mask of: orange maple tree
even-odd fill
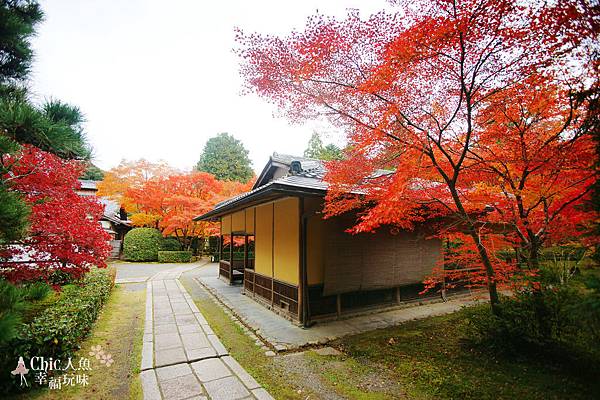
[[[145,160],[133,161],[123,160],[119,166],[110,170],[103,181],[98,184],[98,196],[106,196],[119,202],[124,207],[133,226],[158,228],[165,236],[177,237],[184,249],[189,249],[194,238],[204,238],[218,233],[218,226],[214,223],[203,221],[193,221],[193,218],[210,210],[217,203],[249,190],[252,186],[253,180],[246,183],[231,181],[218,181],[213,175],[203,172],[180,173],[164,162],[152,163]]]
[[[353,10],[343,21],[319,15],[310,18],[304,31],[282,37],[238,32],[241,72],[250,90],[274,103],[294,122],[324,115],[347,133],[348,146],[344,160],[329,162],[326,180],[330,183],[325,212],[330,216],[359,209],[359,218],[352,232],[371,231],[387,223],[408,229],[426,221],[443,221],[445,231],[463,232],[470,238],[495,312],[498,301],[497,284],[505,264],[497,262],[486,242],[491,227],[508,229],[516,244],[524,248],[533,264],[540,248],[573,213],[577,213],[588,194],[593,160],[585,123],[593,96],[575,98],[575,93],[590,93],[599,64],[593,58],[598,32],[598,11],[584,2],[515,2],[511,0],[395,1],[397,11],[383,11],[364,20]]]
[[[102,181],[98,183],[98,196],[107,197],[119,203],[130,212],[134,212],[134,205],[128,203],[124,195],[127,190],[131,188],[139,188],[151,180],[176,174],[178,171],[170,166],[166,162],[162,161],[154,163],[143,159],[135,161],[122,160],[119,165],[106,172]]]
[[[164,236],[175,236],[185,249],[189,249],[193,237],[206,237],[216,234],[215,224],[203,221],[193,221],[193,218],[210,210],[220,199],[219,193],[222,189],[222,182],[217,181],[213,175],[203,172],[193,172],[188,174],[182,174],[156,178],[147,182],[141,188],[131,188],[124,193],[129,202],[136,205],[138,212],[131,217],[133,224],[140,226],[148,226],[148,222],[153,226],[161,230]]]

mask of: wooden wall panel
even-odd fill
[[[254,234],[254,228],[255,212],[255,208],[249,208],[245,210],[245,216],[246,232],[249,234]]]
[[[256,207],[255,248],[255,271],[260,274],[272,277],[273,224],[273,203]]]
[[[360,291],[382,289],[411,284],[419,283],[427,276],[442,257],[442,242],[438,239],[425,239],[425,235],[418,232],[408,232],[402,231],[397,234],[391,234],[389,228],[382,227],[374,234],[367,234],[351,235],[343,232],[350,221],[339,218],[329,226],[326,232],[326,237],[324,283],[323,295],[327,295]]]
[[[274,203],[274,245],[273,249],[274,269],[274,278],[297,286],[299,277],[299,210],[299,202],[298,198],[288,198]]]
[[[307,228],[307,267],[308,283],[311,285],[322,284],[324,280],[324,251],[326,230],[325,222],[320,215],[316,215],[309,218]]]
[[[231,218],[232,218],[232,231],[235,232],[245,232],[245,213],[244,211],[240,211],[235,213],[234,213]]]
[[[230,234],[231,232],[231,215],[228,215],[221,217],[221,234]]]

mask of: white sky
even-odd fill
[[[191,169],[197,161],[206,140],[220,132],[229,132],[242,141],[248,150],[255,170],[260,171],[273,151],[301,155],[314,128],[325,133],[330,132],[325,124],[290,126],[286,120],[273,116],[274,109],[264,101],[254,96],[242,96],[237,57],[231,52],[234,45],[234,27],[263,33],[284,34],[295,28],[302,29],[308,16],[316,12],[343,17],[347,8],[359,8],[363,17],[387,7],[385,0],[206,1],[196,0],[41,0],[47,18],[38,28],[38,35],[33,42],[36,58],[33,69],[31,87],[37,101],[52,97],[79,106],[87,118],[86,131],[95,150],[95,163],[105,170],[117,165],[122,158],[133,159],[145,158],[152,161],[163,159],[179,169]],[[336,134],[331,134],[332,141],[336,142]]]

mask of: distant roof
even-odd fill
[[[97,181],[89,180],[83,180],[79,179],[79,181],[81,185],[81,189],[84,190],[97,190]]]
[[[253,187],[255,189],[267,183],[272,177],[273,171],[277,168],[290,168],[292,161],[297,161],[301,162],[303,170],[311,170],[316,168],[322,171],[324,176],[325,170],[321,160],[278,153],[274,152],[270,157],[269,160],[258,177]]]
[[[282,195],[306,195],[325,196],[329,185],[323,180],[327,171],[322,161],[308,158],[277,153],[273,153],[265,167],[259,176],[252,190],[219,203],[209,212],[194,218],[194,220],[209,220],[225,214],[243,205],[247,206],[264,202]],[[282,167],[289,169],[287,174],[272,180],[273,169]],[[301,167],[299,171],[291,172],[290,168],[293,161],[298,161]],[[378,170],[375,175],[380,176],[391,173],[390,171]],[[352,193],[361,194],[360,190]]]
[[[120,220],[120,204],[114,201],[104,197],[98,198],[98,200],[104,207],[103,218],[118,224],[129,225],[129,220]]]

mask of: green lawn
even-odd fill
[[[600,380],[592,378],[593,371],[585,371],[535,358],[494,355],[476,347],[466,340],[466,312],[406,323],[397,327],[373,331],[335,341],[332,346],[344,352],[338,356],[322,356],[310,350],[297,355],[266,357],[263,352],[209,297],[204,296],[195,302],[232,355],[277,399],[317,399],[333,395],[344,398],[370,400],[393,399],[593,399],[600,390]]]
[[[145,304],[145,290],[135,291],[130,291],[118,284],[113,290],[90,335],[82,344],[81,348],[74,360],[84,357],[91,358],[92,369],[89,373],[89,386],[81,386],[65,387],[59,390],[51,390],[45,389],[13,397],[17,399],[47,399],[51,400],[68,399],[142,399],[141,384],[138,377],[141,353]],[[92,346],[101,346],[106,352],[111,354],[114,362],[110,367],[103,366],[89,355]]]
[[[367,365],[372,369],[389,373],[402,383],[407,394],[415,398],[482,399],[593,399],[600,393],[600,380],[593,376],[594,371],[579,370],[572,365],[562,365],[530,356],[501,356],[476,348],[465,339],[466,312],[459,312],[451,315],[410,322],[394,328],[380,330],[339,340],[335,344],[348,355],[342,359]],[[596,375],[600,369],[595,369]]]

